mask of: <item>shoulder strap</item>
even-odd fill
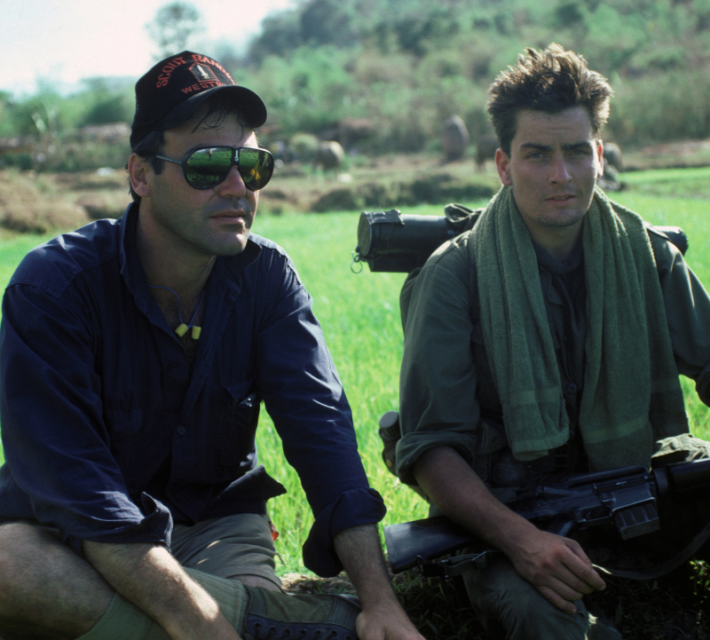
[[[689,244],[688,239],[682,228],[675,226],[657,226],[644,222],[644,225],[650,238],[653,235],[664,238],[675,246],[681,253],[683,256],[687,252]]]
[[[472,229],[479,219],[484,210],[484,207],[474,210],[457,203],[452,203],[445,206],[444,210],[445,216],[449,223],[457,230],[459,235]],[[406,321],[408,310],[415,281],[420,272],[422,267],[411,270],[403,284],[400,294],[400,310],[403,330],[406,326]]]

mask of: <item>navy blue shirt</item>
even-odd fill
[[[316,519],[303,550],[305,565],[321,575],[334,575],[341,569],[331,538],[345,528],[380,521],[385,511],[381,496],[369,487],[358,453],[350,409],[307,293],[286,253],[274,243],[252,234],[242,254],[217,259],[206,288],[204,321],[192,371],[184,350],[151,295],[135,247],[137,207],[133,204],[119,221],[101,220],[31,250],[14,273],[4,295],[0,333],[0,415],[6,464],[0,468],[0,519],[32,518],[57,529],[73,547],[83,540],[114,543],[151,542],[169,545],[172,521],[188,524],[233,513],[264,513],[266,500],[285,491],[257,462],[254,437],[262,399],[282,440],[286,458],[298,473]]]

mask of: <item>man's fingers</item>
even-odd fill
[[[572,548],[573,554],[565,562],[565,567],[569,570],[571,577],[569,580],[565,579],[564,582],[574,589],[586,593],[591,593],[592,590],[602,590],[606,588],[606,584],[601,577],[593,567],[585,554],[583,558],[574,553]]]
[[[532,584],[553,604],[559,609],[572,613],[576,610],[573,602],[594,591],[604,589],[606,585],[593,566],[579,544],[573,540],[544,532],[528,541],[520,554],[511,558],[518,574]]]
[[[547,588],[552,593],[569,603],[580,599],[584,596],[605,588],[606,584],[591,565],[587,565],[584,561],[568,551],[563,551],[556,564],[549,567],[547,572],[542,572],[532,581],[538,589]],[[566,607],[559,607],[566,611]]]
[[[362,640],[425,640],[406,616],[404,612],[392,611],[383,616],[369,614],[364,610],[357,616],[356,623],[356,629],[358,636]]]
[[[580,578],[585,584],[590,586],[594,590],[604,590],[606,587],[606,583],[598,573],[593,568],[589,568],[581,575],[578,574]]]
[[[570,614],[575,614],[577,610],[576,606],[570,601],[564,598],[551,588],[547,587],[538,587],[538,591],[552,604],[559,609]]]

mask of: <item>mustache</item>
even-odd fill
[[[243,198],[234,198],[224,199],[211,203],[208,212],[210,217],[228,213],[241,215],[247,218],[253,218],[256,210],[256,204],[251,203]]]

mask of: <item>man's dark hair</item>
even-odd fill
[[[155,157],[156,153],[161,155],[165,140],[164,131],[150,131],[136,146],[132,151],[142,158],[149,159],[154,172],[157,174],[161,174],[164,167],[164,161]],[[134,202],[139,203],[141,198],[134,190],[129,179],[129,190]]]
[[[511,144],[516,132],[518,113],[522,110],[531,110],[554,114],[579,106],[583,106],[589,115],[594,135],[598,137],[609,116],[609,98],[614,94],[606,78],[588,68],[584,57],[553,43],[541,52],[529,47],[518,58],[517,63],[499,74],[489,89],[490,96],[487,107],[501,149],[510,157]]]
[[[225,119],[232,114],[236,115],[238,123],[243,127],[248,127],[244,117],[240,110],[226,94],[218,92],[208,98],[203,104],[202,108],[198,109],[199,120],[195,119],[195,129],[201,125],[211,128],[221,126]],[[148,159],[155,174],[161,174],[166,162],[154,156],[162,155],[165,142],[164,131],[157,130],[149,133],[133,148],[133,152],[143,158]],[[139,203],[142,198],[134,191],[129,179],[129,190],[134,202]]]

